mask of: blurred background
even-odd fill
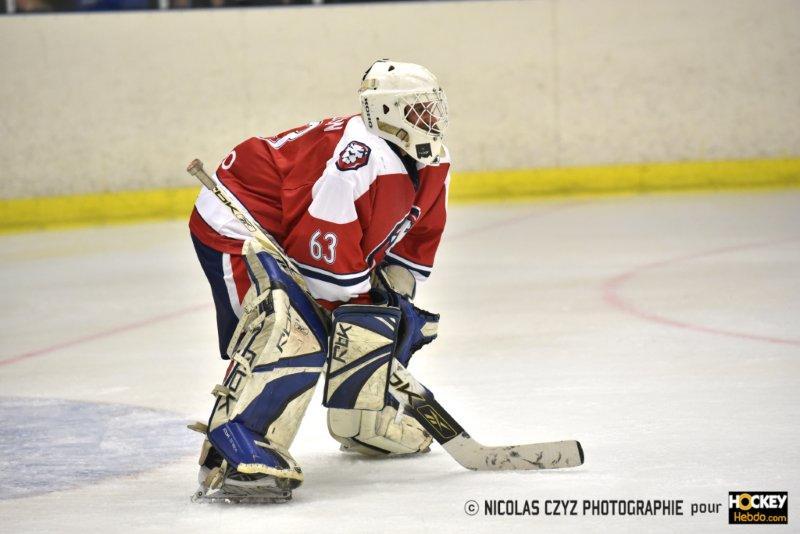
[[[375,2],[380,0],[73,0],[6,0],[4,13],[31,13],[52,12],[120,10],[167,9],[225,7],[258,6],[293,5],[312,4],[363,3],[367,1]]]
[[[669,2],[626,0],[524,0],[350,3],[260,6],[261,0],[225,1],[222,9],[176,9],[214,6],[216,0],[6,0],[6,15],[0,17],[0,184],[0,230],[11,230],[186,216],[198,189],[183,169],[196,156],[212,168],[234,146],[249,136],[273,134],[320,118],[358,113],[356,92],[362,72],[378,57],[423,63],[438,75],[449,96],[452,119],[447,141],[454,158],[453,200],[486,200],[571,194],[798,186],[800,177],[800,2],[793,0],[678,0]]]

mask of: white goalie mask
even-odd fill
[[[359,93],[364,123],[371,132],[401,148],[413,158],[426,165],[437,165],[444,152],[443,139],[448,123],[448,113],[446,96],[437,79],[428,69],[419,65],[388,60],[379,60],[372,65],[363,76]]]

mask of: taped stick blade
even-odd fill
[[[554,442],[493,447],[485,446],[466,436],[462,435],[447,442],[444,447],[461,465],[469,469],[478,470],[535,470],[565,468],[575,467],[583,464],[584,459],[583,450],[579,442],[573,440]]]

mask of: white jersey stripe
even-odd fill
[[[391,252],[389,252],[385,255],[392,258],[409,267],[422,271],[430,272],[433,268],[431,266],[427,266],[420,264],[418,264]]]
[[[223,204],[211,191],[204,187],[199,194],[195,206],[198,212],[205,222],[219,234],[236,239],[245,240],[250,237],[250,233],[244,225],[235,218],[228,207]],[[212,178],[216,184],[226,195],[236,207],[252,219],[254,218],[238,200],[233,193],[222,184],[215,173]]]
[[[387,253],[387,262],[390,263],[394,262],[407,268],[418,282],[423,282],[427,280],[431,273],[431,267],[425,267],[405,259],[395,254]]]
[[[305,280],[309,291],[314,298],[330,301],[339,301],[346,302],[357,295],[369,292],[371,286],[368,278],[357,285],[344,287],[328,282],[309,277],[304,275]]]

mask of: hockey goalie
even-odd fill
[[[375,456],[412,455],[428,451],[432,436],[387,393],[393,359],[406,366],[413,352],[435,338],[438,316],[413,306],[416,284],[429,277],[445,223],[450,159],[442,140],[448,124],[447,100],[435,76],[423,66],[381,59],[365,72],[359,92],[362,113],[348,117],[323,119],[270,137],[253,137],[239,144],[224,158],[212,178],[217,188],[283,248],[301,277],[289,276],[284,262],[263,240],[254,236],[212,190],[202,190],[188,223],[196,253],[211,287],[216,310],[220,356],[232,360],[222,384],[213,388],[216,400],[208,423],[193,427],[206,435],[200,458],[200,486],[194,500],[237,502],[283,502],[303,481],[303,472],[289,450],[319,377],[324,375],[324,401],[330,434],[346,452]]]

